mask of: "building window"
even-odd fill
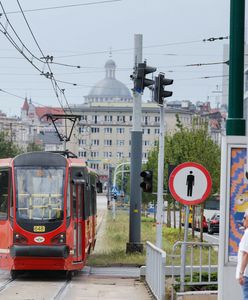
[[[125,123],[125,116],[117,116],[117,122],[121,122]]]
[[[150,141],[146,140],[143,141],[144,146],[149,146],[150,145]]]
[[[125,130],[123,129],[125,128],[116,128],[117,135],[118,134],[123,134]]]
[[[156,134],[159,134],[160,130],[160,128],[159,130],[158,128],[154,130],[155,135]]]
[[[105,170],[109,170],[109,164],[103,164],[103,169]]]
[[[108,127],[104,128],[104,133],[112,133],[112,128]]]
[[[129,120],[131,123],[132,119],[132,116],[129,116]]]
[[[144,159],[148,158],[148,153],[143,153],[142,158],[143,156],[143,160]]]
[[[117,158],[122,158],[124,156],[123,152],[117,152],[116,155]]]
[[[87,121],[87,115],[83,115],[80,117],[80,121]]]
[[[82,126],[80,126],[79,129],[79,133],[83,133],[88,132],[88,127]]]
[[[94,157],[99,157],[99,152],[96,151],[92,151],[91,154],[92,159]]]
[[[105,152],[103,153],[104,157],[105,158],[111,158],[112,156],[112,152]]]
[[[80,151],[79,153],[79,157],[87,157],[87,152],[85,151]]]
[[[155,116],[155,123],[159,123],[160,121],[160,117],[159,116]]]
[[[91,163],[90,166],[92,169],[98,170],[99,168],[99,164],[95,163]]]
[[[100,128],[96,127],[92,127],[91,130],[92,133],[99,133],[100,132]]]
[[[79,145],[86,145],[87,144],[87,140],[85,139],[79,139]]]
[[[112,122],[113,118],[112,115],[105,115],[104,117],[104,121],[107,122]]]
[[[150,134],[151,130],[150,128],[143,128],[142,130],[143,134]]]
[[[123,140],[117,140],[116,143],[117,146],[124,146],[125,145],[125,141]]]
[[[92,140],[91,141],[91,145],[98,146],[99,146],[99,140],[98,139],[94,139]]]
[[[149,120],[150,122],[150,117],[146,116],[143,117],[143,123],[144,121],[145,125],[148,125]]]
[[[92,120],[94,124],[97,124],[98,116],[96,115],[92,115]]]
[[[108,139],[106,140],[104,140],[104,146],[112,146],[112,140]]]

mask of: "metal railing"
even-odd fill
[[[157,300],[164,300],[165,298],[165,272],[166,254],[165,252],[148,241],[146,243],[146,268],[145,279],[148,285],[154,296]]]
[[[194,242],[179,242],[181,241],[175,243],[173,247],[172,258],[172,281],[174,284],[180,284],[180,291],[183,292],[185,285],[208,285],[217,284],[218,282],[217,275],[215,280],[212,279],[211,274],[216,271],[217,267],[215,264],[212,264],[213,256],[214,252],[218,251],[219,243]],[[175,278],[175,259],[182,256],[182,251],[186,251],[186,256],[187,266],[182,264],[180,270],[180,282],[177,282]],[[176,254],[178,248],[181,248],[179,252],[181,254]],[[194,276],[195,271],[199,274],[198,277]],[[187,281],[185,280],[185,276],[186,272],[188,275]],[[196,257],[199,259],[196,262]]]

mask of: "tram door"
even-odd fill
[[[74,261],[82,261],[82,245],[83,217],[82,219],[83,213],[83,207],[84,188],[84,184],[80,183],[76,183],[73,188],[73,208],[74,228]]]
[[[13,202],[12,193],[11,176],[10,171],[7,167],[5,168],[0,168],[0,231],[1,235],[0,242],[0,246],[1,252],[6,253],[10,250],[7,249],[9,248],[11,232],[8,220],[8,206],[9,208],[9,215],[12,221],[13,219]],[[1,267],[6,266],[7,261],[6,259],[0,259],[0,265]],[[1,258],[5,256],[1,255]]]

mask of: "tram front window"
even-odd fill
[[[54,221],[63,219],[63,197],[64,175],[65,171],[64,168],[54,168],[45,167],[41,168],[16,168],[16,202],[17,218],[21,220]]]

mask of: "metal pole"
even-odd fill
[[[107,203],[108,208],[109,208],[111,201],[111,195],[112,179],[112,168],[110,164],[108,166],[109,170],[107,171],[109,171],[108,184],[108,205]]]
[[[183,292],[184,292],[184,284],[185,274],[186,256],[186,252],[187,248],[186,243],[185,243],[182,245],[181,252],[181,260],[180,277],[180,291]],[[189,206],[185,206],[185,213],[184,230],[184,242],[188,242],[187,241],[188,234],[189,216]]]
[[[142,99],[141,94],[134,91],[133,94],[133,125],[131,135],[131,177],[130,184],[131,182],[130,191],[130,213],[129,236],[129,241],[127,244],[126,251],[131,253],[136,251],[141,252],[143,251],[143,245],[141,242],[141,196],[140,179],[140,175],[142,163],[142,132],[141,125],[142,107],[141,103]],[[135,66],[142,61],[142,34],[135,34],[134,39],[134,62]]]
[[[163,193],[164,171],[164,133],[165,129],[164,120],[164,105],[160,105],[160,125],[159,142],[159,146],[158,167],[158,174],[157,195],[157,203],[156,224],[156,246],[161,249],[162,247],[162,237],[163,215],[164,214],[163,207]]]
[[[243,89],[244,81],[244,34],[245,12],[245,0],[231,0],[230,15],[230,30],[229,65],[229,94],[228,113],[228,117],[226,125],[226,131],[227,135],[238,135],[245,136],[245,120],[243,117],[243,105],[244,93]]]
[[[63,139],[63,150],[66,151],[66,135]]]
[[[116,218],[116,207],[115,203],[116,205],[115,197],[111,198],[113,199],[112,208],[112,212],[113,220],[117,219]]]

